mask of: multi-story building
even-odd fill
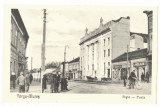
[[[151,76],[152,74],[152,37],[153,33],[152,35],[153,29],[153,11],[144,11],[144,13],[146,13],[148,20],[148,36],[147,41],[148,45],[147,50],[148,55],[147,56],[147,64],[148,70]]]
[[[142,49],[147,48],[147,39],[148,35],[146,34],[140,33],[130,32],[130,46],[129,44],[130,51],[134,51]]]
[[[10,56],[11,54],[10,59],[10,73],[14,72],[16,75],[17,76],[18,76],[20,72],[24,72],[25,71],[27,66],[26,65],[27,61],[26,52],[27,45],[29,37],[26,29],[20,14],[18,9],[12,9],[11,12],[11,51]]]
[[[69,78],[72,79],[80,79],[81,77],[80,64],[80,57],[78,57],[74,59],[69,62]]]
[[[112,65],[111,60],[117,57],[123,53],[127,51],[127,45],[129,45],[130,41],[130,19],[129,17],[123,18],[125,17],[122,17],[117,20],[112,20],[108,22],[105,24],[103,24],[103,20],[101,17],[100,22],[100,24],[98,28],[89,33],[88,34],[88,30],[86,27],[86,32],[84,37],[82,37],[79,44],[80,46],[80,71],[82,71],[82,75],[83,79],[86,79],[86,76],[90,76],[97,77],[97,78],[99,81],[102,77],[111,78],[111,69]]]

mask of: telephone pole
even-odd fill
[[[44,9],[43,12],[44,12],[43,23],[43,39],[42,48],[41,61],[41,71],[44,72],[45,70],[45,58],[46,60],[45,55],[45,46],[46,32],[46,9]]]

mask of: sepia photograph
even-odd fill
[[[78,98],[81,99],[83,95],[88,95],[87,99],[93,95],[98,97],[99,95],[105,97],[113,99],[117,94],[122,99],[129,99],[134,100],[141,99],[139,102],[142,102],[142,99],[147,101],[152,97],[155,103],[156,95],[156,91],[157,57],[156,53],[157,41],[156,42],[157,34],[157,7],[131,6],[132,7],[122,6],[94,6],[70,5],[37,6],[33,7],[25,5],[24,6],[14,6],[6,7],[5,12],[7,19],[5,19],[7,23],[5,26],[7,34],[8,45],[6,46],[10,55],[7,62],[9,68],[5,72],[7,82],[6,86],[10,95],[15,95],[17,99],[35,98],[40,99],[46,98],[46,95],[51,96],[62,96],[73,95],[82,96]],[[148,99],[147,96],[151,96]],[[154,43],[152,43],[152,38]]]

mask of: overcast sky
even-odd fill
[[[103,22],[104,24],[111,20],[116,20],[121,17],[125,17],[130,16],[130,31],[133,32],[143,33],[147,34],[147,16],[142,12],[149,9],[145,8],[140,8],[136,7],[128,8],[102,7],[104,6],[99,7],[69,6],[53,6],[53,8],[51,8],[47,9],[47,13],[46,34],[46,63],[53,61],[63,61],[64,57],[64,46],[69,44],[69,48],[67,50],[67,61],[68,61],[79,56],[80,50],[79,41],[80,43],[80,38],[84,36],[85,32],[85,28],[87,27],[89,32],[93,30],[99,26],[101,16],[103,18]],[[31,57],[33,57],[33,68],[39,68],[41,65],[41,48],[43,33],[43,8],[41,9],[19,9],[22,19],[26,27],[27,31],[29,35],[29,39],[27,47],[26,56],[29,57],[28,62],[28,69],[31,69]]]

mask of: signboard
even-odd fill
[[[122,68],[122,65],[113,65],[113,69],[118,69]]]
[[[132,64],[134,65],[132,66],[137,67],[142,66],[146,66],[146,63],[144,62],[137,62]]]

